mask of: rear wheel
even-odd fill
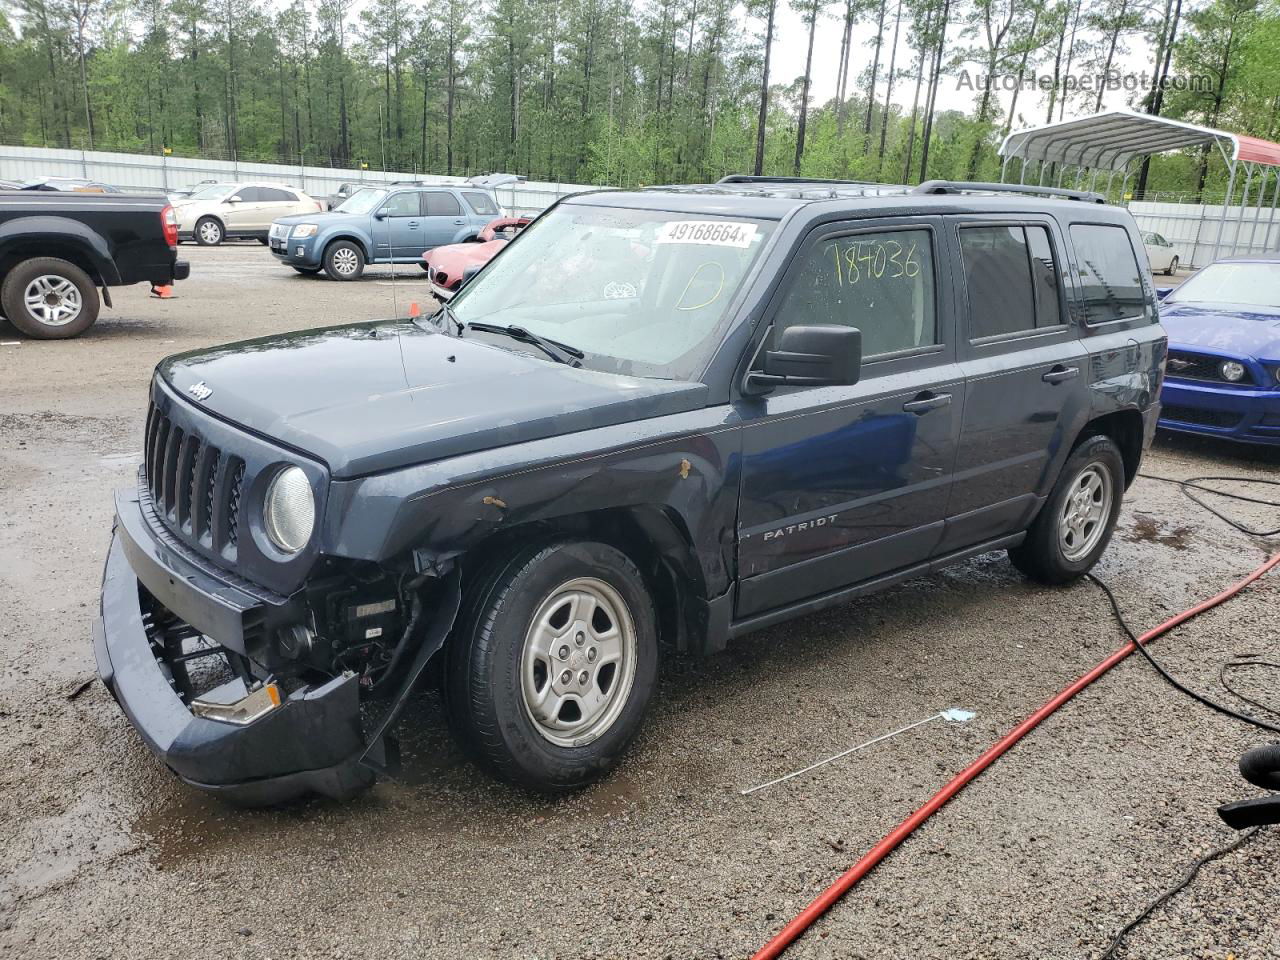
[[[1082,440],[1068,459],[1048,499],[1030,528],[1023,543],[1007,552],[1014,566],[1032,579],[1049,584],[1069,583],[1088,572],[1095,564],[1108,544],[1113,532],[1120,508],[1124,486],[1124,466],[1120,450],[1108,436],[1094,435]]]
[[[21,332],[35,339],[65,339],[80,335],[96,321],[100,307],[98,292],[89,276],[76,265],[58,258],[35,258],[20,263],[10,271],[0,288],[0,304],[6,317]]]
[[[450,722],[462,742],[483,765],[510,783],[545,792],[561,792],[585,785],[607,774],[637,731],[655,685],[658,653],[654,607],[640,571],[622,552],[602,543],[583,541],[528,546],[494,568],[469,590],[466,615],[450,653],[445,684]]]
[[[212,217],[205,217],[198,221],[194,230],[195,237],[199,245],[220,245],[225,236],[225,231],[220,221]]]
[[[1176,255],[1171,261],[1166,273],[1167,276],[1171,276],[1177,271],[1179,264],[1179,260]]]
[[[330,279],[344,281],[356,280],[362,275],[365,264],[364,252],[354,243],[344,240],[340,240],[331,244],[325,252],[323,269]]]

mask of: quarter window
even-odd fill
[[[1141,271],[1127,232],[1123,227],[1093,224],[1076,224],[1069,227],[1076,258],[1076,268],[1085,320],[1090,325],[1125,319],[1142,318],[1146,312],[1146,302]]]
[[[464,192],[463,195],[470,206],[477,214],[487,216],[497,216],[500,212],[494,201],[488,194],[481,192]]]
[[[457,198],[450,192],[431,192],[425,194],[427,216],[461,216],[461,207]]]
[[[808,248],[795,282],[780,305],[775,333],[782,328],[803,325],[842,325],[856,327],[862,332],[864,356],[871,357],[937,344],[932,232],[914,229],[824,238]]]
[[[1060,324],[1057,271],[1047,230],[1042,226],[1008,226],[969,227],[959,230],[969,312],[970,339],[1004,336]]]

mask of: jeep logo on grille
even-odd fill
[[[212,394],[212,390],[203,380],[188,387],[188,393],[199,401],[204,401]]]

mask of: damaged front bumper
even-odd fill
[[[246,805],[272,804],[314,791],[345,800],[373,782],[373,769],[363,762],[369,746],[362,734],[358,678],[350,673],[316,686],[303,686],[281,695],[279,704],[244,722],[197,716],[180,695],[164,642],[157,641],[154,623],[157,609],[189,626],[189,633],[209,637],[242,654],[245,634],[284,614],[256,596],[187,557],[154,534],[137,491],[122,491],[117,498],[117,520],[104,572],[100,615],[92,631],[99,674],[149,748],[188,784]],[[250,694],[251,677],[239,676],[204,695],[206,699],[230,701]]]

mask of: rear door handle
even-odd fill
[[[413,229],[417,229],[420,225],[420,221],[409,221],[408,226]]]
[[[919,415],[923,415],[933,410],[949,405],[952,400],[952,394],[934,394],[926,392],[919,395],[914,400],[903,403],[903,410]]]
[[[1061,365],[1056,365],[1048,372],[1042,376],[1042,380],[1047,383],[1054,384],[1061,383],[1079,376],[1079,367],[1065,367]]]

